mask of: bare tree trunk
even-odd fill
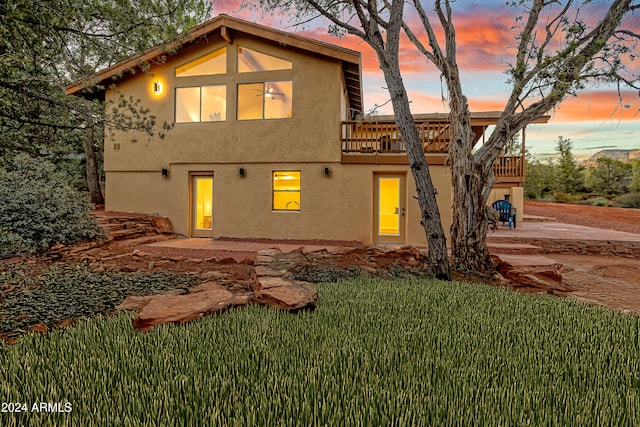
[[[458,271],[474,273],[487,273],[495,269],[486,244],[486,239],[488,224],[485,207],[486,203],[483,195],[485,184],[489,179],[483,177],[481,168],[467,155],[463,158],[458,158],[453,161],[452,173],[453,189],[452,224],[451,229],[454,262]]]
[[[449,158],[452,168],[452,187],[453,191],[451,236],[454,262],[457,270],[462,272],[477,273],[487,273],[495,269],[486,244],[486,237],[488,226],[488,220],[486,214],[485,188],[491,177],[483,166],[475,161],[472,152],[473,144],[476,139],[470,123],[470,113],[467,98],[463,95],[459,79],[448,82],[450,90],[450,123],[453,128],[452,137],[449,146]]]
[[[405,144],[409,163],[416,186],[417,196],[422,218],[421,222],[426,234],[428,245],[428,256],[431,270],[437,278],[444,280],[451,280],[451,272],[446,243],[446,238],[442,224],[436,198],[437,191],[433,184],[425,157],[419,133],[411,112],[408,97],[401,76],[397,61],[381,61],[381,65],[390,93],[397,125]]]
[[[98,166],[94,144],[94,138],[93,123],[89,122],[87,127],[84,130],[84,139],[83,144],[86,163],[85,165],[87,182],[89,190],[91,202],[96,205],[105,203],[104,198],[101,191]]]

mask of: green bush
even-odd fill
[[[600,196],[602,197],[597,197],[591,200],[590,201],[590,205],[595,206],[603,206],[607,207],[610,206],[610,203],[608,199],[604,197]]]
[[[561,191],[557,191],[553,193],[553,195],[554,201],[558,203],[563,203],[574,204],[578,202],[581,198],[580,194],[566,193]]]
[[[0,258],[15,255],[45,251],[57,244],[71,244],[94,239],[102,233],[96,221],[90,214],[92,207],[87,197],[70,186],[62,173],[58,172],[54,165],[46,161],[25,156],[18,156],[0,170]]]
[[[130,273],[98,273],[91,271],[88,267],[78,266],[53,267],[47,270],[38,278],[32,278],[28,271],[19,266],[0,266],[0,283],[10,283],[16,288],[0,300],[0,335],[19,336],[35,324],[42,323],[49,328],[66,319],[75,319],[83,317],[91,317],[112,312],[128,295],[145,295],[171,289],[185,289],[198,283],[197,279],[184,275],[154,272]]]
[[[622,195],[615,198],[615,206],[620,207],[627,208],[640,209],[640,193],[630,193]]]

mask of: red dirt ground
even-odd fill
[[[549,256],[564,265],[563,282],[577,289],[568,297],[594,304],[608,306],[629,313],[640,315],[640,260],[610,256],[568,255],[553,254]],[[640,210],[604,207],[537,202],[525,202],[524,214],[556,218],[560,222],[640,234]]]
[[[555,218],[558,222],[620,231],[640,234],[640,210],[636,209],[631,209],[608,207],[540,202],[526,201],[524,207],[524,213],[530,215],[549,217]]]

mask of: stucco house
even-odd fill
[[[102,82],[106,89],[99,94],[109,100],[120,94],[140,100],[159,121],[175,124],[164,139],[131,143],[132,135],[121,131],[105,139],[106,210],[162,214],[170,219],[176,232],[193,237],[253,237],[285,239],[325,239],[356,240],[370,243],[425,244],[413,182],[403,145],[392,117],[362,117],[361,53],[224,15],[221,15],[191,30],[179,44],[156,47],[67,87],[67,94],[82,95],[89,83]],[[446,231],[451,223],[451,189],[450,168],[445,163],[450,130],[446,114],[416,115],[422,136],[424,149],[438,193],[438,203]],[[501,158],[496,165],[496,182],[492,199],[510,196],[513,203],[522,211],[523,156]],[[479,140],[487,127],[497,122],[499,112],[472,113],[472,123]],[[146,72],[127,73],[141,64],[150,64]]]

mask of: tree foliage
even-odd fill
[[[631,176],[630,183],[629,187],[630,191],[636,192],[640,192],[640,159],[634,159],[630,161],[631,167]]]
[[[537,159],[529,159],[526,164],[526,180],[524,184],[524,193],[526,198],[540,200],[547,198],[555,190],[556,174],[555,168],[550,159],[546,162],[542,162]]]
[[[583,189],[583,178],[581,175],[582,168],[576,160],[572,153],[572,141],[569,139],[564,139],[561,135],[557,142],[556,151],[559,155],[557,172],[555,176],[556,178],[556,190],[566,193],[574,193]]]
[[[596,162],[596,166],[590,169],[587,175],[585,185],[594,191],[604,194],[620,194],[628,192],[631,182],[631,177],[632,165],[628,163],[624,163],[618,160],[612,159],[605,157],[599,157]]]
[[[639,192],[640,168],[640,160],[633,159],[627,163],[606,157],[597,158],[595,165],[586,168],[580,165],[573,156],[571,140],[559,137],[556,147],[556,153],[558,157],[555,161],[550,158],[545,162],[541,162],[537,159],[529,157],[527,161],[527,174],[524,186],[525,196],[530,199],[545,200],[552,200],[558,202],[585,202],[599,205],[610,206],[609,200],[615,196],[615,206],[637,208],[640,198]]]
[[[45,157],[55,162],[72,154],[84,153],[85,129],[117,126],[137,129],[149,135],[159,132],[153,117],[133,100],[125,106],[119,101],[113,106],[139,114],[133,121],[124,114],[111,115],[107,120],[103,113],[105,107],[73,97],[65,97],[65,85],[170,38],[201,21],[208,13],[208,0],[51,0],[46,2],[37,0],[6,0],[0,3],[0,122],[0,154],[4,160],[19,152],[36,157]],[[100,140],[95,140],[96,152],[100,152]]]

